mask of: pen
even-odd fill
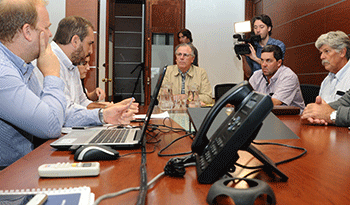
[[[102,125],[96,125],[94,126],[73,126],[72,129],[87,129],[91,128],[102,127]]]
[[[83,129],[83,130],[88,128],[89,127],[81,126],[75,126],[71,128],[74,129]]]
[[[131,105],[134,100],[134,98],[133,96],[129,104],[127,109],[129,109]]]

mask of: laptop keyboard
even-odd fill
[[[129,129],[106,129],[108,130],[103,130],[96,135],[92,140],[90,143],[120,143],[125,142],[127,135],[128,137]]]

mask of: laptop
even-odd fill
[[[85,145],[102,145],[109,146],[115,149],[130,148],[136,148],[140,146],[143,138],[145,136],[149,122],[151,118],[151,115],[155,106],[157,97],[164,78],[166,72],[167,66],[165,66],[161,72],[159,76],[158,81],[154,89],[150,104],[147,111],[142,129],[138,128],[117,128],[114,126],[92,127],[88,127],[85,129],[74,129],[69,133],[50,144],[53,147],[61,150],[65,150],[69,149],[73,146],[74,147]]]

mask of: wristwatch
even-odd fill
[[[106,124],[103,117],[103,110],[105,109],[102,108],[100,109],[99,109],[98,113],[99,119],[102,124]]]
[[[335,123],[337,112],[336,110],[334,111],[330,114],[330,120],[334,123]]]

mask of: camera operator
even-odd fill
[[[254,47],[250,43],[250,54],[246,54],[246,60],[249,66],[249,68],[245,68],[244,71],[245,76],[248,78],[256,71],[261,69],[261,52],[264,46],[269,45],[275,45],[279,46],[282,50],[284,57],[285,51],[285,46],[283,42],[279,40],[274,39],[270,37],[272,29],[272,22],[269,16],[262,14],[263,15],[256,16],[251,20],[251,24],[255,35],[260,35],[261,39],[259,42],[254,42]],[[256,47],[256,51],[254,48],[255,47]]]

